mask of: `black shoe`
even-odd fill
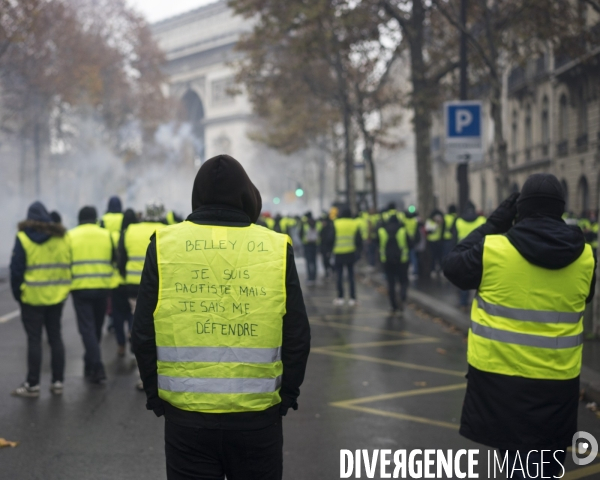
[[[92,376],[93,372],[93,370],[90,366],[86,365],[84,367],[84,378],[88,379]]]
[[[106,376],[105,372],[104,367],[99,367],[93,372],[89,378],[90,383],[99,384],[106,380]]]

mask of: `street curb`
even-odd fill
[[[440,317],[466,335],[471,325],[470,317],[462,312],[458,309],[439,300],[433,296],[410,287],[407,295],[408,299],[433,316]],[[600,407],[600,373],[582,364],[580,379],[580,387],[582,391],[583,400],[589,402],[596,402]],[[387,286],[382,273],[375,274],[363,274],[374,284],[378,286]]]

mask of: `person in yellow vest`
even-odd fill
[[[402,313],[407,296],[409,279],[408,278],[409,254],[409,238],[404,224],[399,221],[397,216],[391,216],[384,226],[380,227],[378,231],[380,251],[380,260],[384,268],[388,284],[388,292],[392,315]],[[400,305],[397,301],[396,286],[397,281],[400,285]]]
[[[416,246],[421,242],[421,236],[419,226],[419,220],[418,213],[414,205],[410,205],[404,215],[404,223],[409,240],[409,262],[412,268],[413,275],[419,275],[419,262],[418,253],[416,250]]]
[[[123,220],[122,205],[120,198],[117,196],[111,196],[108,203],[107,211],[102,217],[100,221],[100,226],[106,229],[111,232],[120,232]]]
[[[443,246],[443,254],[444,258],[455,246],[454,239],[454,225],[458,216],[456,206],[452,204],[448,208],[448,212],[444,216]]]
[[[319,236],[321,228],[321,222],[316,222],[310,211],[306,216],[306,220],[301,223],[301,237],[307,268],[307,285],[314,285],[317,277],[317,256],[319,240]]]
[[[471,440],[501,450],[509,465],[529,463],[529,471],[541,472],[538,478],[562,478],[566,450],[578,429],[579,378],[582,360],[583,328],[582,319],[586,304],[592,300],[595,283],[595,259],[580,230],[575,226],[568,226],[561,218],[565,205],[564,194],[558,179],[550,174],[534,174],[527,179],[520,194],[513,194],[494,211],[485,224],[472,231],[445,259],[444,272],[449,280],[463,290],[477,289],[471,312],[472,323],[468,339],[468,385],[462,413],[460,433]]]
[[[166,214],[165,218],[167,225],[171,225],[182,222],[183,218],[181,217],[176,213],[172,210],[169,210]]]
[[[465,210],[461,216],[455,221],[453,231],[453,236],[455,244],[464,240],[474,230],[485,223],[486,221],[485,217],[478,215],[475,208],[475,205],[469,201],[466,206]],[[467,312],[469,311],[469,290],[461,290],[459,293],[459,305],[461,309]]]
[[[333,253],[335,257],[334,265],[337,275],[337,288],[338,296],[334,300],[334,305],[340,306],[345,304],[344,291],[344,270],[347,270],[350,293],[350,297],[348,301],[349,306],[356,306],[356,292],[354,272],[354,265],[357,260],[357,253],[360,253],[362,249],[362,239],[359,222],[351,216],[350,208],[344,207],[340,209],[338,218],[333,223],[335,236],[333,246]]]
[[[289,237],[255,224],[261,209],[261,196],[238,161],[225,154],[206,160],[197,174],[192,193],[192,213],[183,223],[158,230],[151,240],[145,260],[132,333],[132,341],[147,399],[147,408],[165,417],[165,448],[168,479],[211,478],[281,480],[283,457],[282,415],[296,408],[310,347],[310,330]]]
[[[126,353],[126,344],[133,322],[133,313],[131,305],[129,301],[130,289],[125,283],[126,275],[124,274],[127,261],[118,262],[116,287],[112,292],[112,310],[114,321],[114,331],[117,343],[117,356],[124,357]],[[137,215],[133,209],[125,209],[122,225],[122,229],[117,238],[118,251],[122,252],[116,257],[120,259],[122,255],[126,255],[125,249],[125,243],[121,244],[120,239],[124,237],[124,233],[131,224],[138,223]],[[127,336],[125,333],[125,324],[127,324]]]
[[[102,337],[102,331],[108,298],[113,285],[115,253],[115,248],[110,232],[97,224],[97,212],[94,207],[86,206],[79,211],[78,218],[79,225],[68,232],[71,249],[71,273],[72,277],[71,292],[79,332],[83,342],[85,351],[84,358],[84,377],[93,383],[100,383],[106,379],[105,369],[102,360],[100,345]]]
[[[427,233],[427,246],[429,251],[430,263],[430,273],[438,273],[438,265],[440,273],[442,268],[443,250],[444,218],[443,214],[440,210],[435,209],[427,220],[425,226]]]
[[[40,397],[40,379],[42,356],[42,329],[46,330],[51,352],[51,366],[52,376],[50,389],[53,394],[62,394],[64,381],[65,355],[61,331],[61,319],[64,302],[69,294],[71,282],[71,253],[65,228],[60,224],[54,223],[42,203],[36,201],[28,208],[27,219],[19,223],[17,236],[11,257],[10,268],[11,287],[14,298],[20,305],[22,322],[27,336],[27,356],[28,370],[26,381],[12,392],[12,395],[22,397]]]
[[[335,232],[333,222],[328,214],[323,214],[321,220],[321,229],[319,233],[319,238],[320,250],[325,278],[329,278],[333,271],[332,258],[335,239]]]

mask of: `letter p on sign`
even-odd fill
[[[469,126],[473,121],[473,115],[469,110],[465,109],[457,108],[455,111],[455,125],[456,133],[460,134],[463,133],[463,129]]]

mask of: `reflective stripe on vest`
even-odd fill
[[[158,386],[159,390],[177,393],[223,394],[272,394],[278,392],[281,384],[281,376],[273,378],[183,378],[158,375]]]
[[[456,220],[455,225],[457,233],[457,239],[459,242],[466,238],[470,233],[480,226],[486,223],[485,217],[481,216],[472,221],[467,221],[460,217]]]
[[[45,242],[38,244],[32,241],[25,232],[19,232],[17,235],[25,252],[26,258],[26,267],[23,284],[21,286],[21,301],[25,304],[36,306],[44,306],[58,304],[65,300],[69,293],[71,282],[71,273],[70,268],[71,256],[69,242],[66,237],[51,237]]]
[[[335,243],[333,251],[334,254],[343,254],[352,253],[356,251],[355,238],[360,225],[356,220],[349,218],[339,218],[334,221],[335,235]]]
[[[113,287],[114,268],[112,262],[114,249],[111,234],[108,230],[95,224],[82,224],[70,230],[68,234],[70,239],[72,261],[71,265],[72,281],[71,290],[100,289],[109,289]]]
[[[156,336],[159,397],[182,410],[216,413],[226,413],[264,410],[281,402],[279,391],[283,369],[281,354],[283,319],[285,312],[285,284],[288,237],[259,226],[231,227],[200,225],[186,221],[160,230],[156,235],[157,259],[160,281],[157,307],[154,314]]]
[[[157,356],[159,361],[172,362],[214,362],[212,361],[225,362],[258,363],[269,363],[276,362],[281,360],[281,348],[243,348],[221,347],[157,347]]]
[[[140,222],[142,223],[132,224],[128,226],[124,233],[124,244],[127,255],[126,272],[125,284],[139,285],[141,281],[141,277],[147,249],[150,242],[150,237],[157,231],[167,226],[157,222]]]
[[[493,373],[537,379],[563,380],[575,378],[580,374],[583,337],[582,318],[590,288],[594,265],[591,248],[587,245],[579,258],[563,269],[551,270],[533,265],[523,258],[506,237],[501,235],[490,235],[485,238],[483,256],[483,276],[472,309],[472,322],[468,343],[468,362],[477,369]]]

